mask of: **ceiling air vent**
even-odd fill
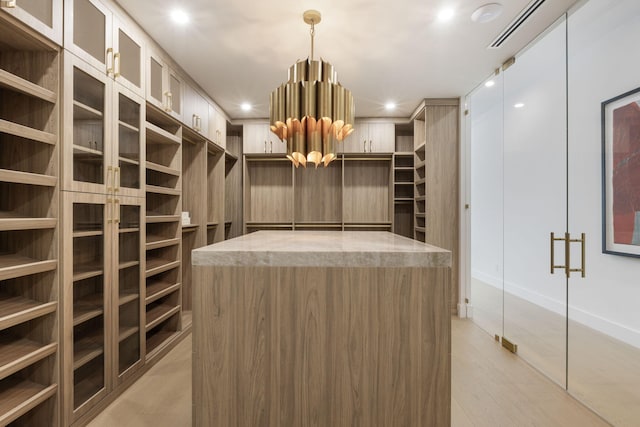
[[[517,17],[495,38],[488,48],[492,48],[495,49],[501,47],[503,43],[505,43],[511,35],[519,29],[526,21],[546,0],[534,0],[524,9],[523,9]]]

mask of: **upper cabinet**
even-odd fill
[[[184,98],[184,112],[182,122],[186,125],[204,136],[209,136],[209,105],[205,98],[195,89],[189,85],[185,85]]]
[[[0,3],[0,9],[20,20],[33,29],[58,44],[62,45],[62,34],[63,22],[62,18],[63,12],[63,0],[2,0]]]
[[[144,38],[134,23],[125,21],[116,15],[102,3],[96,0],[65,0],[65,34],[64,43],[65,47],[77,56],[133,92],[139,95],[144,96]]]
[[[178,120],[183,121],[183,101],[185,86],[182,78],[176,71],[172,69],[168,62],[160,56],[151,51],[148,51],[146,65],[146,100],[160,109],[166,112]],[[187,118],[187,123],[190,123]]]
[[[209,115],[209,139],[214,142],[223,149],[226,148],[226,117],[212,105],[210,104],[208,105]]]
[[[65,140],[63,154],[63,190],[95,193],[137,196],[143,195],[142,185],[144,177],[141,165],[143,158],[143,136],[142,127],[145,114],[145,103],[142,98],[125,88],[112,82],[110,78],[76,57],[65,52],[64,95]]]
[[[243,153],[286,153],[286,143],[280,141],[270,130],[269,123],[265,121],[266,122],[256,122],[243,124]]]
[[[374,122],[356,121],[354,125],[354,131],[343,143],[343,149],[339,151],[346,153],[368,153],[372,152],[383,153],[393,153],[395,150],[395,125],[391,122]]]

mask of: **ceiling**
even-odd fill
[[[315,27],[315,55],[333,64],[338,73],[339,81],[354,94],[357,117],[409,117],[423,98],[459,97],[465,95],[558,18],[575,0],[547,0],[500,49],[486,49],[496,37],[532,0],[265,0],[117,0],[121,5],[221,107],[231,119],[260,118],[269,117],[269,93],[287,79],[287,69],[296,61],[310,55],[309,26],[302,21],[302,12],[308,9],[318,9],[322,14],[322,22]],[[476,8],[492,1],[503,3],[503,13],[496,19],[485,24],[471,22],[470,16]],[[190,15],[190,22],[183,27],[170,20],[170,10],[178,6]],[[438,12],[445,7],[453,8],[456,15],[448,22],[438,21]],[[398,104],[394,111],[386,111],[384,106],[389,100]],[[247,113],[240,107],[244,101],[253,105]]]

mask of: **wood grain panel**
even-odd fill
[[[449,269],[373,269],[234,267],[218,268],[195,266],[193,395],[195,425],[280,426],[449,426],[450,416],[450,358]]]
[[[341,223],[342,217],[342,170],[340,162],[334,162],[326,168],[322,167],[316,168],[311,167],[305,168],[297,168],[295,172],[294,209],[296,222],[332,221]]]
[[[390,187],[391,159],[381,160],[344,160],[343,218],[345,223],[374,222],[391,221],[389,205],[393,196],[392,187]]]

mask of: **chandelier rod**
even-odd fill
[[[314,58],[314,42],[315,30],[314,25],[315,27],[315,23],[312,19],[311,22],[311,27],[310,31],[311,39],[311,59],[313,62]]]

